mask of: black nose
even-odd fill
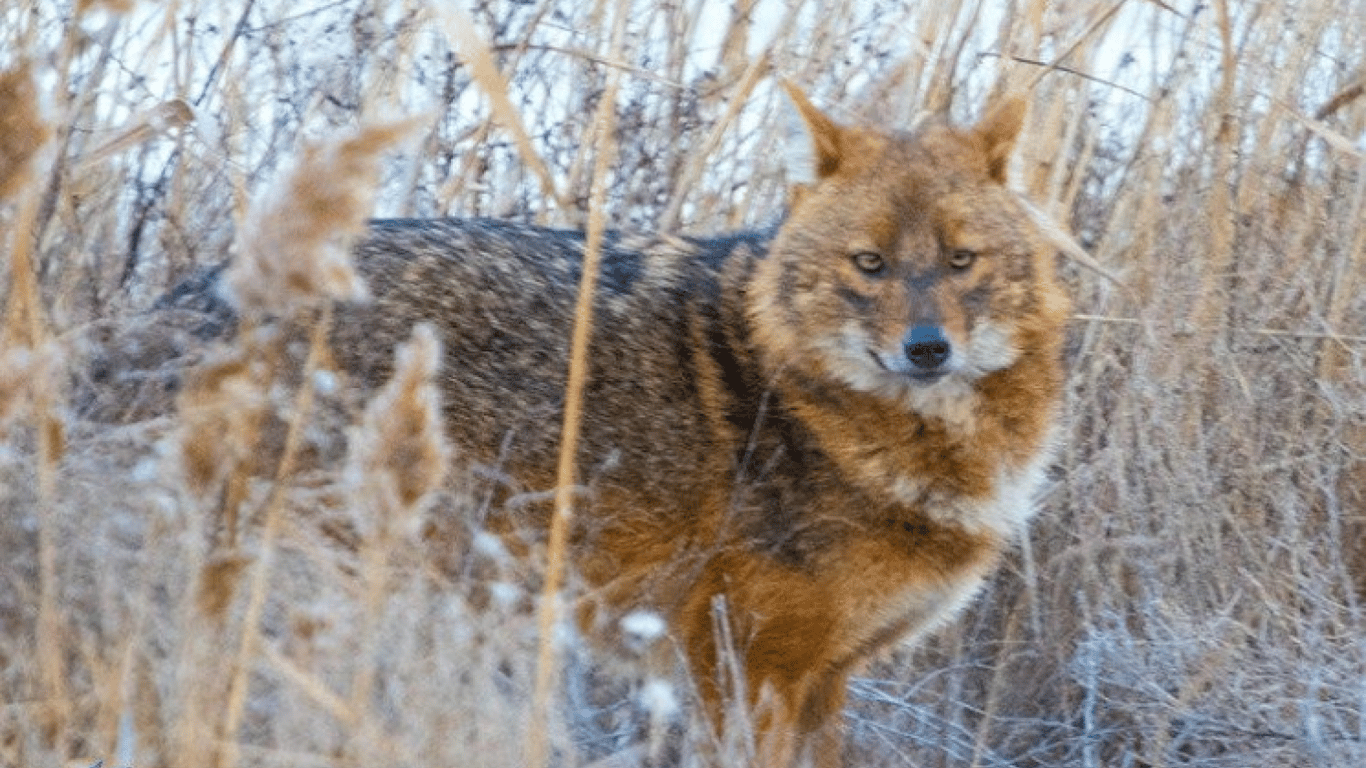
[[[941,328],[937,326],[922,325],[913,327],[909,334],[904,347],[906,357],[918,368],[931,371],[943,364],[950,357],[951,347]]]

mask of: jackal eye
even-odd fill
[[[968,268],[975,260],[978,254],[974,251],[960,248],[952,250],[949,254],[947,260],[950,267],[960,270]]]
[[[881,255],[873,252],[864,251],[853,254],[851,258],[854,263],[860,270],[866,274],[875,276],[881,274],[885,268],[885,260]]]

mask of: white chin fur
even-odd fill
[[[972,384],[980,377],[1013,364],[1019,355],[1010,330],[993,323],[979,323],[970,335],[965,350],[956,346],[945,366],[946,374],[932,381],[916,380],[909,375],[911,367],[902,354],[887,355],[864,346],[859,334],[847,328],[840,345],[822,350],[832,363],[830,367],[847,385],[857,390],[902,403],[908,409],[924,417],[941,419],[951,427],[970,431],[975,424],[976,397]]]

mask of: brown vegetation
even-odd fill
[[[332,369],[322,332],[213,353],[209,378],[186,384],[145,346],[110,348],[112,338],[203,355],[201,327],[142,327],[140,313],[169,288],[250,238],[247,212],[304,144],[398,116],[420,115],[414,141],[384,156],[376,189],[378,214],[485,215],[582,227],[591,208],[613,225],[712,232],[771,222],[783,200],[772,71],[801,83],[837,116],[909,124],[920,110],[948,109],[964,123],[999,83],[1033,90],[1016,176],[1124,285],[1063,263],[1076,308],[1069,350],[1068,428],[1057,471],[1029,539],[965,617],[852,682],[848,753],[860,765],[1351,766],[1366,764],[1363,699],[1366,498],[1366,191],[1361,11],[1355,3],[1100,3],[920,3],[908,7],[872,0],[864,5],[738,3],[715,16],[719,49],[698,49],[692,4],[637,7],[615,43],[610,31],[622,8],[593,3],[483,4],[473,33],[416,3],[271,4],[46,4],[0,13],[0,153],[3,338],[0,366],[0,765],[39,765],[521,765],[530,729],[567,765],[615,753],[644,734],[690,758],[710,734],[669,718],[688,688],[614,672],[570,641],[560,647],[563,696],[531,720],[539,632],[529,612],[545,542],[529,540],[516,552],[461,521],[484,519],[487,501],[454,476],[435,491],[430,471],[381,480],[396,469],[348,449],[347,427],[376,423]],[[421,424],[425,341],[414,341],[401,384],[378,401]],[[586,141],[610,71],[621,77],[610,140]],[[425,535],[442,526],[460,533],[460,552],[430,550]],[[652,636],[645,619],[622,636],[623,656]],[[441,444],[403,435],[415,456],[439,456]],[[309,307],[299,321],[310,331],[326,327],[326,311]],[[276,447],[250,451],[254,418]],[[470,75],[480,56],[494,63],[502,79]],[[604,175],[593,168],[606,142],[615,158]],[[720,746],[741,764],[744,738]],[[1115,51],[1131,52],[1140,63],[1118,68]],[[591,205],[594,176],[609,179]],[[135,420],[119,408],[140,396]]]

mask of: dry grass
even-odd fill
[[[1015,176],[1124,286],[1066,264],[1076,298],[1066,443],[1033,535],[968,614],[922,647],[879,664],[854,684],[850,752],[856,764],[946,766],[1357,766],[1366,764],[1366,132],[1361,3],[1103,3],[682,3],[485,3],[462,19],[422,2],[42,3],[0,13],[0,299],[0,766],[193,765],[525,765],[527,744],[556,766],[609,757],[639,738],[690,763],[709,734],[670,713],[687,684],[614,673],[555,620],[547,634],[530,609],[548,579],[538,542],[521,558],[479,529],[488,502],[468,493],[430,421],[433,339],[419,335],[400,357],[398,381],[370,399],[329,370],[326,297],[355,293],[338,242],[372,207],[384,215],[489,215],[575,226],[672,227],[707,233],[773,221],[782,204],[774,73],[801,84],[838,117],[908,125],[924,108],[970,117],[995,90],[1031,88],[1033,109]],[[237,242],[236,296],[309,329],[299,340],[248,326],[235,347],[209,349],[196,313],[140,316],[169,286],[228,255]],[[537,656],[551,661],[558,694],[537,708]],[[186,359],[205,361],[181,392],[170,389]],[[731,733],[720,751],[740,762],[745,740]],[[435,551],[426,541],[465,541],[461,551]],[[410,126],[418,141],[386,150]]]

